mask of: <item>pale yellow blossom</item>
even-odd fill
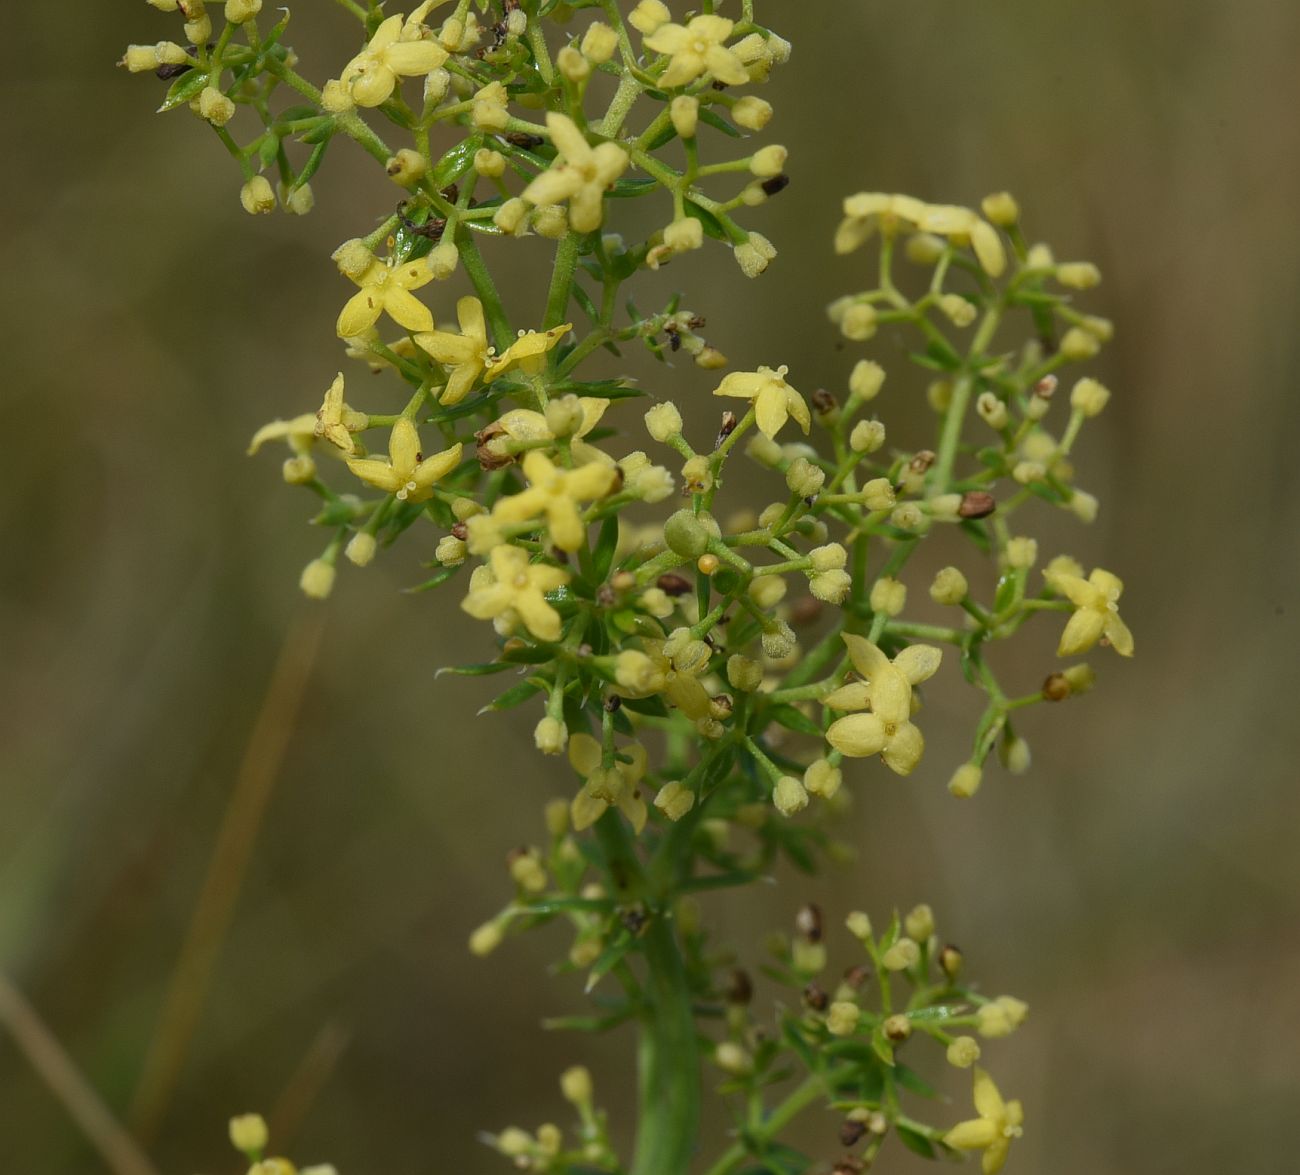
[[[386,262],[375,259],[354,281],[362,288],[345,304],[336,324],[337,337],[351,339],[364,334],[385,312],[401,326],[411,332],[431,332],[435,328],[431,311],[410,292],[433,280],[433,274],[426,257],[418,260],[399,264],[392,259]]]
[[[591,232],[602,223],[604,192],[627,169],[629,158],[626,151],[616,143],[605,142],[592,149],[583,133],[569,117],[552,111],[547,116],[547,126],[559,156],[548,170],[535,177],[522,194],[522,198],[533,205],[553,205],[568,200],[570,224],[576,232]]]
[[[360,479],[405,501],[420,502],[429,498],[435,484],[456,468],[460,460],[463,446],[459,444],[426,458],[421,455],[418,431],[411,421],[404,417],[395,422],[390,436],[388,461],[372,457],[347,459],[348,468]]]
[[[701,15],[693,17],[686,26],[673,23],[662,24],[643,39],[647,49],[670,56],[670,63],[660,78],[660,84],[669,88],[685,85],[706,73],[718,82],[730,85],[744,84],[750,79],[744,62],[724,43],[733,30],[733,21],[716,15]]]
[[[368,416],[352,408],[344,402],[345,386],[344,375],[340,372],[326,392],[321,408],[317,410],[314,434],[328,441],[343,452],[350,455],[357,450],[351,434],[368,427]]]
[[[714,395],[748,399],[753,402],[758,427],[768,438],[772,438],[792,415],[805,434],[809,433],[811,420],[808,407],[798,392],[784,380],[789,368],[783,365],[775,370],[761,365],[756,372],[737,372],[729,374],[714,391]]]
[[[1051,571],[1050,567],[1045,576],[1050,587],[1070,600],[1076,610],[1068,622],[1059,642],[1058,656],[1071,656],[1086,652],[1104,636],[1121,656],[1131,656],[1134,651],[1134,640],[1131,632],[1119,615],[1118,602],[1123,590],[1122,581],[1112,573],[1100,568],[1094,569],[1087,579],[1065,571]]]
[[[478,619],[500,619],[511,628],[516,617],[538,640],[557,641],[561,634],[560,614],[545,600],[545,592],[556,590],[569,581],[569,574],[562,569],[542,564],[530,564],[528,553],[520,548],[502,544],[491,549],[488,563],[475,569],[470,582],[470,590],[461,605],[464,611]]]
[[[399,14],[390,17],[380,24],[367,46],[345,66],[339,79],[339,90],[361,107],[377,107],[391,96],[401,77],[424,76],[441,67],[448,59],[449,53],[435,41],[421,38],[420,22],[434,4],[425,2],[406,20]]]
[[[580,502],[602,498],[611,490],[618,478],[614,468],[602,463],[592,463],[570,470],[559,469],[542,451],[534,450],[526,454],[521,465],[530,484],[527,489],[499,500],[492,511],[495,522],[514,523],[544,517],[551,542],[562,551],[576,551],[582,544],[586,529],[579,510]]]
[[[973,1095],[975,1107],[980,1117],[959,1123],[944,1136],[944,1142],[949,1146],[963,1150],[983,1150],[982,1169],[985,1175],[995,1175],[1005,1164],[1011,1141],[1022,1134],[1023,1110],[1019,1100],[1005,1101],[986,1070],[976,1067],[974,1071]]]
[[[616,759],[612,767],[604,768],[602,745],[585,732],[571,736],[568,753],[571,765],[584,779],[584,785],[571,803],[570,814],[575,831],[580,831],[592,825],[612,805],[618,808],[638,833],[643,829],[648,813],[646,804],[638,786],[646,771],[647,755],[644,747],[637,743],[630,744],[622,753],[628,757],[628,763]]]
[[[665,700],[693,720],[707,717],[711,711],[710,697],[698,677],[707,670],[711,651],[706,643],[692,637],[688,628],[678,628],[667,639],[649,638],[642,642],[643,651],[626,649],[616,657],[615,678],[621,694],[634,698],[662,694]]]
[[[904,649],[891,661],[879,647],[862,636],[844,634],[850,660],[864,680],[845,685],[823,700],[831,709],[861,711],[836,720],[827,731],[827,742],[846,756],[861,757],[880,754],[890,769],[903,776],[911,772],[922,757],[925,742],[920,731],[910,720],[912,708],[912,686],[930,678],[939,668],[942,652],[933,646],[914,645]]]

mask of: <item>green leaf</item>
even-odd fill
[[[192,70],[178,78],[169,89],[158,112],[165,112],[188,103],[200,93],[208,83],[209,75],[201,70]]]
[[[713,111],[702,107],[698,113],[699,120],[733,138],[742,138],[741,132]]]
[[[793,706],[786,704],[780,704],[771,708],[768,712],[772,719],[780,725],[796,732],[821,738],[823,732],[821,726]]]
[[[659,181],[652,178],[618,180],[607,194],[613,198],[634,198],[645,194],[659,187]]]
[[[1000,576],[994,598],[994,612],[999,613],[1011,605],[1016,595],[1017,577],[1014,572],[1009,572]]]
[[[611,569],[619,538],[619,521],[617,515],[610,515],[604,519],[598,532],[596,544],[590,555],[591,573],[592,577],[599,585],[607,578]]]
[[[440,667],[435,674],[435,678],[448,674],[471,677],[491,675],[515,668],[511,664],[499,662],[490,662],[456,666]]]
[[[900,1063],[895,1065],[894,1074],[896,1079],[900,1085],[914,1093],[927,1098],[934,1098],[938,1096],[936,1091],[918,1074],[907,1066]]]
[[[406,589],[406,593],[413,594],[423,592],[439,586],[451,578],[457,571],[459,567],[446,567],[427,580],[422,583]]]
[[[896,1133],[904,1145],[915,1153],[929,1159],[934,1159],[938,1156],[934,1145],[926,1136],[901,1123],[895,1122]]]
[[[479,711],[480,714],[493,711],[498,712],[514,708],[541,692],[545,684],[534,678],[530,678],[507,690]]]
[[[609,946],[608,945],[591,967],[584,991],[590,993],[602,977],[627,955],[634,941],[633,937],[623,930]]]
[[[688,198],[684,202],[685,211],[689,216],[701,221],[705,234],[717,240],[727,241],[730,239],[726,230],[716,216]]]
[[[440,189],[445,187],[469,170],[472,165],[475,153],[482,145],[482,136],[472,135],[462,140],[443,155],[434,166],[432,173],[433,184]]]
[[[877,1032],[872,1035],[871,1043],[874,1052],[884,1064],[892,1068],[894,1064],[894,1051],[892,1045],[881,1033]]]

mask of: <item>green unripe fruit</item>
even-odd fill
[[[705,553],[711,540],[720,536],[720,530],[712,517],[706,514],[697,515],[689,508],[683,508],[672,515],[664,525],[665,542],[673,552],[685,558],[695,559]]]

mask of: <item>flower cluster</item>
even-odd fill
[[[1042,564],[1027,519],[1033,506],[1091,522],[1099,504],[1077,481],[1071,449],[1110,393],[1090,376],[1057,395],[1063,369],[1093,357],[1112,334],[1110,323],[1073,306],[1100,274],[1024,239],[1017,202],[999,193],[975,209],[876,192],[848,197],[833,248],[878,250],[871,287],[833,301],[829,319],[848,341],[867,344],[881,330],[913,336],[936,422],[932,444],[899,444],[875,414],[887,377],[878,361],[796,374],[764,352],[716,378],[721,420],[697,436],[663,378],[644,382],[652,403],[632,377],[588,378],[584,363],[597,352],[639,346],[666,364],[681,356],[710,371],[730,366],[677,298],[649,313],[619,295],[626,281],[718,240],[752,278],[777,256],[769,240],[737,221],[786,187],[784,147],[745,145],[774,113],[752,90],[790,56],[790,45],[755,20],[751,1],[678,19],[662,0],[576,4],[426,0],[406,15],[340,0],[360,21],[358,50],[318,88],[283,42],[289,15],[263,29],[259,0],[230,0],[217,38],[202,0],[150,0],[186,17],[184,41],[129,47],[123,65],[170,81],[163,110],[186,106],[209,124],[243,171],[242,205],[252,213],[311,209],[310,180],[334,139],[352,139],[402,192],[397,210],[332,252],[341,277],[338,345],[356,367],[388,376],[381,389],[341,372],[312,411],[263,426],[250,447],[285,441],[284,478],[318,498],[325,548],[302,572],[303,591],[324,598],[334,589],[339,556],[362,568],[399,541],[420,546],[433,573],[421,587],[457,582],[461,609],[486,628],[487,658],[451,672],[513,678],[488,709],[530,708],[539,752],[567,761],[572,786],[546,809],[547,842],[510,855],[514,899],[471,937],[475,954],[494,950],[507,934],[560,918],[574,929],[568,966],[617,981],[624,996],[583,1026],[602,1029],[639,1016],[650,1024],[635,1175],[683,1169],[692,1149],[697,1007],[713,1007],[726,1031],[709,1054],[751,1122],[711,1172],[722,1175],[777,1153],[765,1092],[792,1056],[844,1115],[845,1170],[861,1170],[890,1134],[926,1155],[981,1149],[986,1173],[1001,1166],[1022,1114],[976,1069],[976,1119],[948,1129],[925,1126],[901,1111],[898,1091],[926,1085],[896,1054],[912,1035],[938,1041],[952,1065],[973,1066],[981,1037],[1005,1036],[1025,1015],[1019,1000],[989,1000],[958,982],[959,954],[939,944],[924,906],[875,937],[864,914],[849,919],[877,981],[870,1002],[866,969],[824,990],[820,916],[809,913],[770,969],[800,990],[799,1005],[772,1035],[751,1016],[748,978],[720,976],[683,894],[758,881],[782,858],[812,870],[848,797],[844,759],[878,760],[877,781],[924,771],[925,684],[962,675],[984,698],[966,759],[948,773],[953,795],[972,797],[995,750],[1013,773],[1030,764],[1020,711],[1087,691],[1094,675],[1086,663],[1048,664],[1014,692],[995,675],[987,651],[1031,622],[1061,624],[1058,656],[1071,659],[1101,643],[1128,657],[1134,640],[1119,615],[1120,579],[1055,552]],[[556,1126],[502,1132],[490,1141],[524,1171],[621,1170],[582,1069],[562,1083],[582,1122],[573,1146]],[[554,242],[544,298],[521,322],[509,316],[486,253],[521,236]],[[737,459],[759,467],[764,501],[728,501],[723,473]],[[658,228],[639,240],[621,236],[622,205],[656,200]],[[912,556],[926,543],[945,566],[918,584]],[[406,138],[394,148],[366,118],[373,110]],[[260,1157],[262,1144],[244,1149],[263,1175],[292,1169]],[[590,8],[597,20],[560,23]]]

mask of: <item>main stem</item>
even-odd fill
[[[680,951],[666,909],[661,904],[650,909],[650,919],[639,943],[645,966],[638,1060],[639,1110],[635,1152],[629,1175],[684,1175],[689,1170],[697,1141],[701,1095],[699,1054],[691,996]],[[653,900],[644,870],[627,829],[617,811],[610,810],[596,823],[596,831],[605,857],[606,870],[614,891],[627,902]]]

